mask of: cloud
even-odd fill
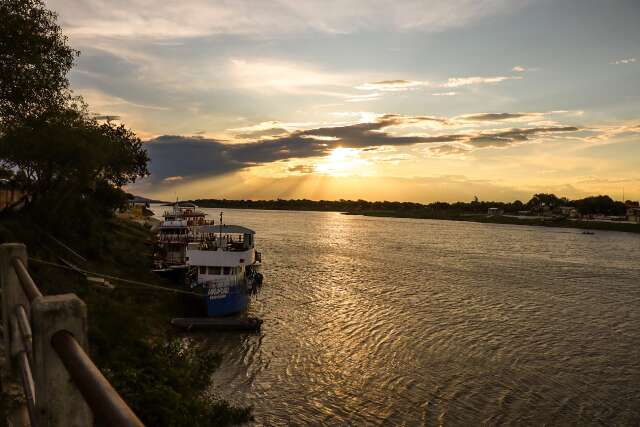
[[[164,135],[148,141],[144,145],[151,159],[149,166],[153,182],[159,182],[168,178],[180,176],[186,178],[209,175],[218,175],[228,173],[244,167],[245,165],[235,160],[227,154],[228,145],[217,140],[200,137],[195,137],[171,135]]]
[[[349,87],[347,79],[343,76],[321,70],[302,64],[284,61],[252,59],[231,59],[228,63],[228,72],[232,81],[237,88],[271,92],[297,93],[314,94],[345,98],[350,96],[342,92],[330,91],[326,87]]]
[[[99,90],[93,89],[83,89],[78,91],[78,92],[93,108],[100,109],[122,110],[128,108],[143,109],[163,111],[167,111],[171,108],[160,106],[143,104],[127,100],[123,98],[106,94]]]
[[[512,68],[512,71],[517,72],[523,72],[527,70],[523,67],[518,65]]]
[[[309,174],[313,173],[315,171],[315,167],[316,166],[312,165],[301,164],[301,165],[292,166],[287,169],[289,173]]]
[[[253,139],[272,136],[276,136],[288,133],[290,129],[284,128],[285,125],[276,121],[269,121],[267,122],[262,122],[255,125],[238,128],[229,129],[230,132],[236,132],[236,137],[243,139]]]
[[[367,83],[357,86],[356,85],[356,89],[363,90],[391,91],[403,91],[416,88],[428,86],[431,84],[427,81],[423,81],[407,80],[399,79],[397,80],[385,80]]]
[[[509,80],[519,80],[524,78],[521,76],[503,76],[483,77],[475,76],[473,77],[449,78],[447,82],[441,85],[442,87],[453,88],[464,86],[472,85],[485,84],[491,84],[498,83]]]
[[[615,61],[610,63],[610,64],[617,65],[634,63],[637,61],[635,57],[634,59],[633,57],[631,58],[627,58]]]
[[[619,142],[619,137],[630,136],[635,136],[640,133],[640,121],[636,120],[632,120],[613,124],[596,125],[583,129],[590,134],[582,139],[585,141],[591,143],[605,144]]]
[[[432,93],[432,96],[455,96],[459,93],[454,91],[448,91],[450,92],[446,92]]]
[[[471,122],[500,121],[509,120],[514,120],[524,118],[530,118],[539,117],[543,115],[542,113],[479,113],[481,114],[476,114],[459,116],[455,118],[457,120]]]
[[[72,0],[49,0],[48,6],[60,12],[63,24],[74,37],[150,38],[159,40],[175,38],[202,37],[221,35],[235,35],[257,37],[274,37],[310,33],[343,34],[377,29],[382,30],[434,32],[461,27],[485,17],[503,13],[515,8],[512,2],[505,0],[450,0],[446,2],[409,0],[400,3],[390,0],[333,0],[300,2],[295,0],[281,0],[277,2],[266,2],[259,0],[213,1],[203,0],[185,0],[178,2],[154,2],[152,8],[146,0],[112,0],[108,1],[90,0],[79,2]]]
[[[521,76],[473,76],[471,77],[463,77],[449,78],[446,82],[440,83],[432,83],[428,81],[399,79],[393,80],[386,80],[364,83],[354,88],[361,90],[390,91],[401,91],[412,90],[427,87],[455,88],[464,86],[484,84],[494,84],[509,80],[519,80],[524,78]],[[456,92],[440,92],[432,95],[441,96],[451,96],[456,94]]]
[[[576,127],[570,126],[556,126],[554,127],[539,127],[520,129],[516,128],[502,131],[496,131],[482,132],[476,136],[471,137],[468,141],[469,145],[476,148],[504,148],[519,143],[530,140],[539,135],[549,135],[557,133],[574,132],[580,130]]]
[[[237,134],[236,137],[241,138],[250,139],[254,139],[273,136],[277,136],[285,134],[289,131],[283,128],[270,128],[268,129],[258,130],[245,132]]]
[[[455,157],[460,158],[472,151],[472,147],[464,144],[450,144],[446,145],[439,145],[428,148],[428,154],[434,157]]]
[[[172,182],[181,181],[185,178],[181,176],[171,176],[163,179],[164,182]]]
[[[377,92],[372,93],[360,95],[352,95],[345,99],[346,102],[362,102],[373,101],[377,100],[381,98],[382,94]]]
[[[400,135],[389,133],[389,128],[433,122],[445,123],[450,119],[428,116],[404,116],[393,114],[378,116],[374,121],[336,126],[328,126],[292,131],[285,135],[256,141],[231,144],[220,140],[193,136],[162,136],[148,141],[145,145],[151,159],[150,169],[153,182],[161,182],[176,176],[187,178],[221,175],[264,164],[290,160],[326,156],[338,147],[363,150],[369,150],[384,147],[408,146],[418,144],[438,144],[439,148],[434,148],[434,154],[451,155],[477,148],[501,148],[531,140],[541,135],[548,136],[556,133],[577,131],[579,128],[566,126],[522,128],[481,132],[416,135]],[[454,143],[455,148],[442,148],[446,143]],[[302,173],[304,169],[293,169],[298,173]]]

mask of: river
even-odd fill
[[[329,213],[225,209],[225,223],[244,225],[256,231],[257,246],[263,253],[265,282],[249,312],[265,320],[260,334],[217,334],[193,336],[201,344],[224,355],[222,366],[214,375],[212,391],[236,405],[253,405],[256,425],[475,425],[479,424],[638,425],[640,421],[640,236],[604,231],[584,236],[580,230],[446,221],[363,217]],[[205,209],[215,219],[220,209]]]

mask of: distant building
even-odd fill
[[[128,213],[134,217],[141,218],[145,217],[145,211],[149,206],[149,202],[134,199],[129,202],[128,209]]]
[[[640,207],[628,207],[627,210],[627,216],[626,214],[627,221],[638,223],[640,223]]]
[[[0,179],[0,211],[1,211],[9,207],[20,208],[24,203],[24,198],[25,194],[21,191],[15,188],[14,184],[11,180],[5,179]]]
[[[487,215],[490,216],[499,216],[503,215],[504,211],[502,209],[495,207],[489,207],[488,210]]]
[[[569,218],[577,218],[578,216],[578,212],[574,207],[566,206],[562,206],[558,208],[559,214]]]

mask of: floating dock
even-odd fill
[[[190,331],[195,330],[233,331],[259,331],[263,321],[260,319],[252,317],[246,318],[175,318],[171,320],[171,324],[176,327]]]

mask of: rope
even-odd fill
[[[125,283],[127,283],[149,288],[170,292],[200,296],[204,296],[203,294],[184,290],[155,285],[150,283],[127,279],[90,271],[64,265],[31,257],[28,260],[38,263],[52,266],[81,273],[85,275],[91,275]]]

